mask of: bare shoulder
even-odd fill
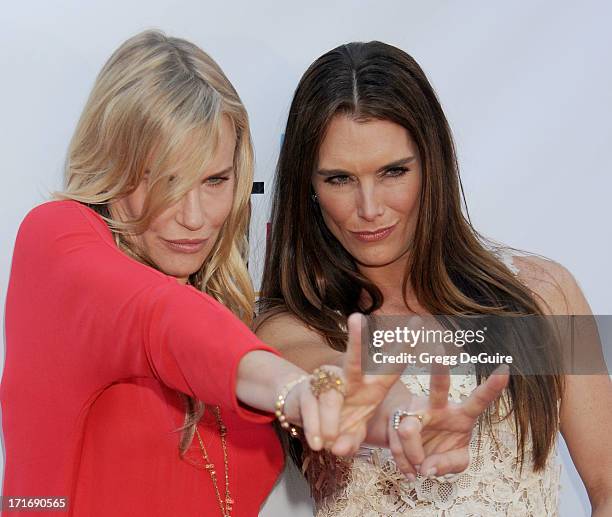
[[[279,349],[299,345],[305,343],[326,345],[325,340],[320,334],[309,327],[301,320],[291,313],[284,312],[268,316],[258,316],[254,323],[255,334],[263,341]]]
[[[311,371],[322,364],[341,364],[343,354],[329,347],[325,339],[321,334],[309,327],[301,320],[293,314],[285,312],[257,318],[254,325],[256,334],[262,341],[279,350],[285,358],[307,371]]]
[[[536,297],[544,312],[551,314],[590,314],[591,310],[576,280],[570,271],[562,265],[555,261],[532,255],[513,256],[513,263],[518,271],[518,278]]]

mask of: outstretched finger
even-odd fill
[[[450,386],[450,381],[449,366],[447,365],[434,362],[431,367],[430,374],[430,390],[429,397],[430,407],[433,409],[439,409],[447,406]],[[444,354],[444,350],[442,346],[438,346],[435,351],[436,356],[440,356]]]
[[[346,353],[344,355],[344,374],[347,385],[358,384],[362,381],[363,375],[361,364],[361,329],[363,319],[361,313],[352,313],[347,320],[348,338]]]
[[[464,411],[472,418],[476,418],[480,416],[492,402],[498,398],[506,387],[509,380],[509,367],[506,365],[501,365],[488,377],[486,381],[479,385],[462,404]]]

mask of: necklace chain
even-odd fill
[[[225,486],[225,502],[223,502],[218,486],[217,475],[215,468],[215,464],[210,460],[210,457],[199,432],[197,425],[195,430],[203,457],[205,461],[205,467],[209,474],[213,485],[221,513],[222,517],[231,517],[232,507],[234,502],[230,495],[229,484],[229,468],[227,444],[226,437],[227,433],[227,429],[221,418],[220,409],[218,406],[213,406],[212,411],[215,417],[221,439],[224,462]]]

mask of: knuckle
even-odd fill
[[[396,462],[396,464],[398,468],[403,474],[410,473],[413,471],[413,470],[409,462],[405,461],[399,461],[401,462]]]
[[[414,465],[420,464],[423,462],[424,458],[424,454],[422,454],[417,452],[415,453],[411,453],[407,454],[407,457],[410,462]]]
[[[392,455],[396,458],[396,462],[400,460],[401,460],[402,457],[404,453],[403,448],[398,444],[393,444],[390,448]]]
[[[341,400],[339,396],[340,395],[335,392],[330,391],[323,394],[319,397],[319,402],[321,406],[328,409],[332,409],[339,408],[341,404]]]
[[[335,440],[336,436],[336,434],[333,429],[330,428],[326,426],[326,427],[322,428],[321,431],[321,436],[324,442],[325,441],[331,441]]]
[[[411,439],[415,434],[416,430],[411,424],[407,424],[399,427],[398,432],[397,430],[398,435],[401,439],[406,440]]]
[[[460,472],[468,468],[470,462],[469,455],[466,451],[465,455],[462,456],[457,463],[457,468]]]

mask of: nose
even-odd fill
[[[201,199],[199,194],[199,190],[197,187],[187,192],[181,200],[181,204],[177,213],[177,220],[181,225],[190,230],[199,230],[204,224],[205,219]]]
[[[373,221],[379,216],[383,215],[384,209],[383,203],[380,202],[379,195],[375,185],[362,184],[357,195],[358,196],[357,205],[357,212],[359,217],[364,219],[367,221]]]

